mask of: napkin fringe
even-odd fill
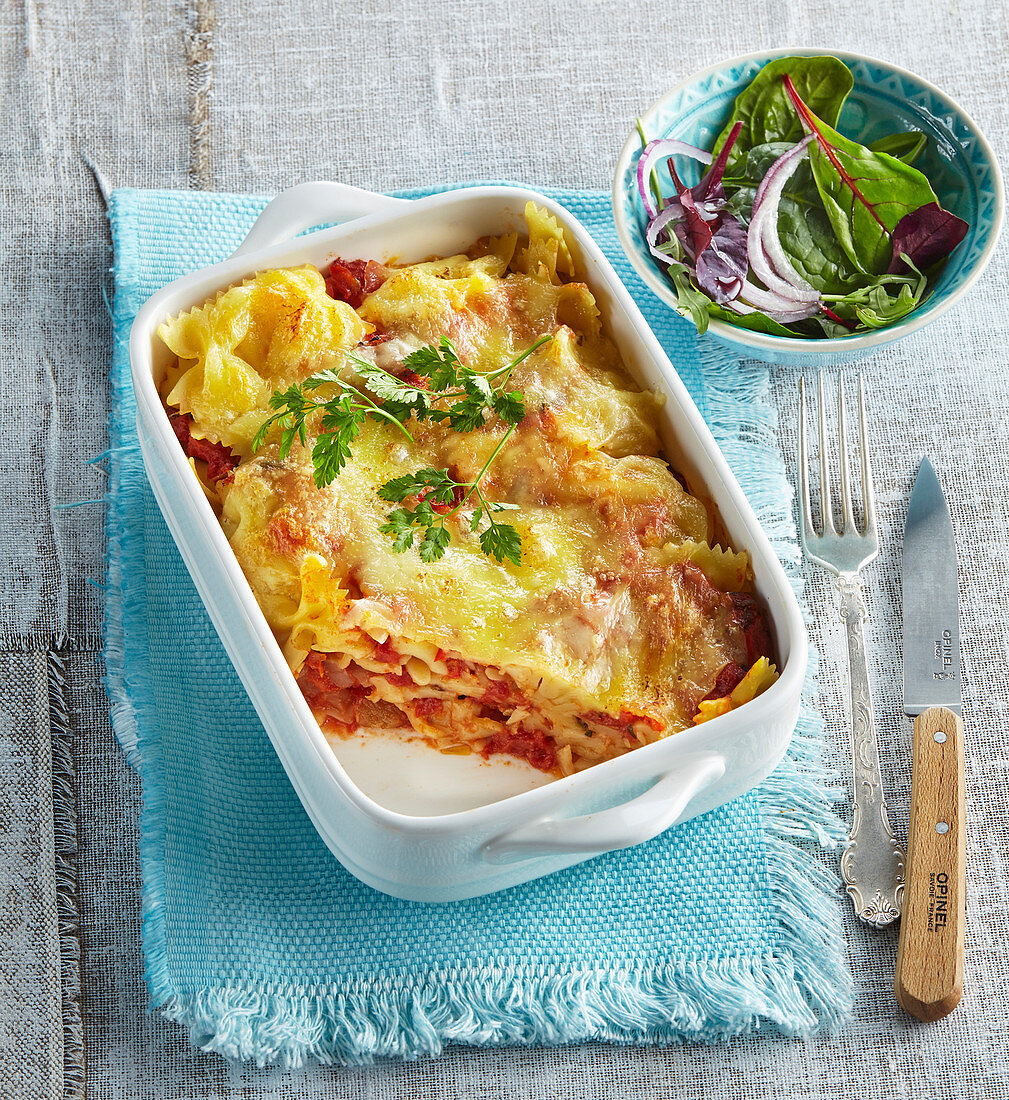
[[[142,742],[145,768],[143,789],[144,809],[140,823],[140,844],[145,870],[141,902],[147,979],[151,991],[167,979],[162,910],[165,890],[163,848],[163,825],[166,811],[164,791],[152,776],[163,774],[159,739],[141,732],[157,730],[159,721],[149,670],[146,606],[147,595],[143,569],[123,569],[123,562],[144,561],[144,525],[135,519],[144,514],[146,497],[142,480],[120,476],[121,464],[130,457],[134,447],[112,446],[105,454],[109,464],[109,484],[117,487],[110,496],[106,516],[107,557],[106,598],[104,633],[104,679],[113,730],[131,766],[140,770]],[[109,440],[128,439],[135,406],[130,377],[113,370]],[[130,327],[141,302],[122,301],[117,290],[113,337],[115,357],[127,362]],[[136,263],[136,241],[117,232],[118,219],[110,218],[115,246],[114,283],[121,285],[120,270]],[[126,661],[125,638],[130,638],[131,656]]]
[[[777,949],[763,957],[693,960],[658,967],[533,973],[518,968],[489,968],[352,982],[339,986],[233,983],[180,996],[168,972],[164,938],[155,927],[145,937],[150,997],[167,1017],[189,1027],[194,1044],[229,1057],[294,1068],[308,1061],[361,1065],[388,1055],[408,1059],[439,1055],[445,1045],[561,1044],[588,1041],[659,1044],[725,1039],[766,1026],[781,1034],[805,1035],[837,1029],[851,1011],[852,993],[837,904],[837,876],[818,856],[816,846],[835,848],[845,833],[832,805],[841,797],[821,763],[823,720],[806,698],[788,755],[758,791],[766,833],[766,872],[780,927]],[[791,512],[792,489],[785,477],[774,434],[777,418],[767,402],[768,374],[761,366],[745,364],[730,383],[717,350],[701,347],[710,426],[799,592],[802,584]],[[143,741],[146,762],[144,831],[145,921],[154,921],[163,896],[160,822],[164,796],[152,778],[161,774],[155,739]],[[126,588],[121,612],[127,620],[143,608]],[[140,703],[140,729],[157,729],[153,714],[144,715]],[[149,691],[132,691],[132,703],[151,698]],[[145,632],[130,629],[133,645]]]
[[[164,1000],[162,1013],[189,1028],[192,1041],[202,1049],[231,1058],[295,1068],[310,1060],[328,1064],[368,1064],[380,1057],[418,1058],[438,1056],[447,1044],[490,1045],[561,1044],[594,1041],[647,1045],[722,1040],[766,1027],[779,1034],[806,1036],[840,1027],[851,1008],[850,980],[843,958],[834,879],[824,866],[795,839],[837,841],[840,828],[820,793],[822,775],[812,762],[816,754],[815,723],[806,722],[793,741],[793,753],[804,766],[783,765],[763,786],[765,823],[769,831],[767,869],[782,931],[777,951],[759,958],[693,960],[655,969],[598,969],[558,973],[525,973],[517,968],[482,968],[462,974],[435,972],[420,977],[373,979],[339,988],[329,986],[232,984],[183,997],[173,996],[160,948],[148,957],[148,978],[154,1003]]]
[[[720,1041],[769,1025],[779,1034],[808,1035],[825,1025],[815,1014],[825,1006],[830,1024],[837,1023],[836,1006],[809,999],[804,984],[812,975],[799,960],[785,952],[758,959],[693,960],[647,971],[593,970],[537,975],[510,968],[472,970],[466,974],[433,972],[422,977],[369,979],[366,989],[326,990],[303,986],[254,987],[237,984],[168,999],[161,1009],[167,1017],[189,1027],[192,1041],[203,1050],[231,1058],[296,1068],[308,1061],[349,1065],[368,1064],[383,1056],[413,1060],[440,1055],[445,1046],[554,1045],[592,1041],[646,1045]]]
[[[158,721],[147,672],[146,592],[141,570],[123,570],[122,563],[143,558],[143,544],[137,545],[130,518],[144,511],[144,484],[137,479],[120,477],[121,462],[134,448],[114,446],[97,458],[108,458],[108,484],[117,487],[110,495],[106,514],[107,562],[104,638],[104,682],[110,705],[110,722],[131,766],[140,769],[140,728],[156,729]],[[112,370],[109,440],[129,439],[130,420],[135,416],[135,403],[130,378]],[[113,360],[129,361],[128,347],[131,324],[140,302],[121,301],[119,290],[113,315]],[[113,268],[117,288],[121,283],[121,271],[136,263],[136,243],[131,236],[117,233],[117,219],[110,218],[114,241],[115,262]],[[127,663],[124,642],[127,636],[136,654]]]

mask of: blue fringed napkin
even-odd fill
[[[115,248],[115,329],[110,464],[108,605],[105,654],[115,729],[143,781],[142,848],[145,952],[151,1003],[190,1028],[194,1043],[232,1057],[296,1065],[307,1057],[339,1063],[437,1054],[445,1044],[559,1044],[591,1039],[638,1043],[720,1039],[768,1024],[788,1034],[806,1034],[839,1024],[850,1006],[850,982],[843,959],[835,884],[808,841],[832,844],[838,829],[817,765],[821,720],[806,706],[789,757],[759,790],[643,845],[494,896],[439,907],[405,902],[374,892],[343,871],[319,839],[293,791],[192,585],[149,490],[136,442],[127,341],[132,318],[147,297],[174,277],[223,259],[237,246],[266,200],[242,196],[121,190],[112,196],[110,215]],[[788,487],[775,447],[763,369],[718,352],[701,354],[692,327],[667,311],[633,275],[618,247],[606,195],[582,192],[550,192],[585,223],[631,288],[705,415],[783,557],[794,566]]]

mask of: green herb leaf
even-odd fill
[[[432,390],[444,390],[459,386],[459,371],[462,365],[455,348],[447,337],[442,336],[438,344],[423,347],[409,354],[404,360],[404,366],[419,375],[429,378]]]
[[[252,441],[252,451],[257,451],[263,446],[271,428],[282,421],[285,417],[272,416],[263,422],[255,434]]]
[[[428,528],[419,548],[420,557],[423,562],[428,563],[441,559],[450,540],[450,534],[446,527],[433,525]]]
[[[388,481],[378,488],[377,494],[380,499],[390,502],[400,502],[416,492],[415,483],[415,475],[409,474]]]
[[[305,379],[301,386],[305,390],[313,391],[325,385],[334,385],[345,391],[349,385],[342,375],[341,368],[326,368]],[[290,395],[298,390],[298,386],[291,386],[286,394]]]
[[[385,370],[356,356],[350,356],[358,373],[364,380],[368,388],[382,403],[383,407],[404,422],[413,414],[422,420],[425,414],[430,408],[434,395],[422,388],[405,383]]]
[[[414,546],[415,533],[413,513],[405,509],[396,509],[387,516],[387,522],[379,527],[379,532],[393,537],[392,550],[397,553],[403,553]]]
[[[526,409],[523,395],[517,391],[509,391],[505,392],[498,392],[493,399],[493,409],[500,419],[509,424],[516,425],[521,422],[525,415]]]
[[[870,293],[868,304],[864,307],[855,307],[855,314],[861,323],[872,329],[882,328],[902,318],[914,310],[920,302],[911,287],[904,284],[896,295],[889,295],[883,286],[874,287]]]
[[[429,500],[433,497],[436,503],[451,503],[457,483],[450,475],[447,470],[428,467],[386,482],[378,490],[379,499],[391,502],[399,502],[409,497],[426,491],[425,500]]]
[[[455,516],[474,493],[479,504],[470,523],[474,533],[486,517],[517,506],[502,502],[488,502],[482,497],[479,483],[526,412],[522,393],[504,389],[515,366],[552,338],[545,335],[505,365],[485,373],[465,367],[448,337],[412,353],[403,361],[408,370],[429,380],[429,388],[408,382],[360,357],[350,356],[367,391],[344,379],[340,370],[327,369],[270,396],[270,406],[274,411],[255,433],[254,448],[262,447],[272,426],[281,426],[280,458],[286,458],[296,439],[308,446],[307,417],[315,410],[322,410],[320,430],[312,449],[314,482],[320,487],[330,484],[350,460],[352,445],[367,417],[385,420],[412,439],[404,424],[412,418],[448,422],[453,429],[467,433],[483,426],[492,415],[509,426],[472,482],[460,483],[445,469],[426,467],[386,482],[377,489],[378,499],[400,504],[415,496],[417,505],[392,510],[378,529],[393,539],[392,549],[399,554],[413,547],[421,533],[418,549],[423,562],[439,561],[452,537],[446,521]],[[520,560],[520,538],[513,527],[490,520],[490,527],[479,535],[482,548],[500,560]],[[337,394],[329,398],[308,396],[329,385],[337,388]]]
[[[366,418],[366,411],[354,404],[350,395],[344,394],[340,399],[326,405],[321,426],[322,430],[314,445],[312,455],[315,482],[320,488],[330,484],[344,467],[351,454],[350,446],[360,433],[361,426]]]
[[[264,443],[269,430],[277,424],[281,427],[281,440],[279,448],[279,456],[282,460],[287,457],[295,440],[299,438],[304,446],[307,442],[307,432],[305,421],[308,414],[315,405],[313,401],[308,400],[298,386],[292,385],[287,390],[274,392],[270,397],[269,406],[277,411],[262,424],[253,438],[252,447],[256,452]]]
[[[928,280],[914,265],[907,256],[902,256],[912,274],[905,276],[888,274],[881,276],[843,296],[837,296],[829,301],[831,310],[845,320],[854,321],[869,329],[882,328],[902,318],[915,309],[927,295]],[[828,318],[819,318],[820,324],[828,334],[835,323]]]
[[[452,428],[459,432],[467,433],[475,430],[483,426],[485,422],[484,415],[488,404],[480,397],[470,396],[453,405],[447,412],[447,418]]]
[[[468,396],[474,400],[480,400],[486,405],[492,405],[494,400],[494,393],[486,377],[481,374],[468,371],[461,379],[462,385]]]
[[[495,558],[499,563],[508,560],[512,562],[517,566],[521,564],[521,539],[519,533],[513,526],[507,524],[493,523],[480,534],[480,544],[484,553]]]

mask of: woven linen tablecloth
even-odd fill
[[[1009,548],[1002,515],[1009,476],[1009,263],[1004,243],[970,298],[924,332],[866,361],[884,548],[868,575],[869,644],[885,771],[898,830],[907,822],[909,729],[900,711],[898,537],[915,468],[926,451],[937,461],[952,508],[960,552],[968,769],[968,946],[965,999],[950,1019],[925,1027],[903,1018],[891,996],[896,932],[872,933],[848,917],[845,926],[858,987],[855,1021],[840,1037],[799,1042],[758,1036],[709,1047],[649,1049],[584,1046],[551,1050],[451,1051],[435,1062],[294,1074],[231,1065],[193,1050],[183,1029],[146,1014],[139,941],[138,784],[113,743],[98,662],[104,553],[101,506],[59,507],[104,496],[103,474],[87,460],[105,449],[110,322],[105,302],[111,256],[99,183],[268,193],[305,179],[327,177],[378,190],[505,176],[540,187],[604,188],[634,115],[682,78],[723,58],[790,43],[865,52],[919,72],[964,104],[1009,163],[1009,12],[1005,1],[907,2],[839,9],[823,0],[790,3],[666,0],[636,6],[595,0],[494,0],[466,7],[446,0],[377,0],[367,6],[257,0],[153,0],[142,6],[70,1],[0,6],[0,150],[0,297],[0,329],[8,355],[0,414],[0,631],[6,691],[0,722],[0,1095],[57,1097],[78,1078],[63,1071],[64,1048],[74,1065],[73,955],[63,955],[67,994],[61,992],[58,913],[68,891],[65,797],[54,814],[51,776],[69,776],[61,722],[69,716],[77,774],[82,998],[90,1095],[102,1097],[467,1097],[648,1098],[1006,1096],[1009,1071],[1003,1016],[1009,879],[1004,791],[1009,783],[1007,637],[1004,588]],[[822,697],[839,783],[845,778],[844,639],[825,577],[810,572],[806,592],[823,661]],[[795,370],[769,375],[783,454],[794,455]]]

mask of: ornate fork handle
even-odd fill
[[[851,830],[841,860],[841,873],[857,914],[862,920],[879,928],[899,918],[904,885],[904,853],[890,828],[884,799],[876,730],[866,659],[864,625],[867,612],[862,597],[862,585],[857,575],[840,577],[838,584],[847,635],[850,681],[854,813]]]

